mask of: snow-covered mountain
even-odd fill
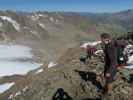
[[[108,32],[116,37],[122,34],[132,30],[133,24],[132,9],[127,11],[110,14],[73,13],[69,12],[68,13],[58,12],[36,12],[30,13],[24,12],[0,11],[0,44],[14,44],[25,45],[31,48],[31,52],[34,52],[34,56],[45,64],[39,68],[32,71],[23,76],[17,75],[2,77],[0,80],[0,87],[1,91],[0,96],[0,100],[52,100],[52,98],[58,89],[62,90],[62,88],[75,100],[95,100],[97,95],[97,89],[95,82],[91,79],[95,79],[97,74],[103,70],[103,62],[99,61],[101,60],[97,55],[103,51],[100,49],[96,52],[96,56],[89,63],[85,65],[80,62],[79,58],[81,53],[83,53],[83,48],[86,48],[87,45],[94,46],[100,43],[99,38],[100,33],[104,32]],[[127,98],[131,98],[129,100],[132,100],[133,94],[132,83],[132,79],[130,79],[130,75],[127,75],[128,72],[132,72],[132,70],[126,70],[125,68],[124,73],[119,73],[121,78],[120,78],[114,83],[115,87],[113,90],[115,94],[113,95],[116,99],[113,100],[128,100]],[[10,56],[17,57],[20,53],[18,52],[17,56],[12,53],[16,52],[14,49],[10,48],[11,54]],[[9,57],[7,52],[3,50],[1,54],[5,55],[2,57]],[[133,35],[127,35],[126,39],[129,39]],[[8,67],[12,66],[9,62]],[[5,61],[3,65],[3,69],[5,65]],[[93,39],[97,42],[92,42]],[[85,44],[81,45],[84,41]],[[124,76],[121,74],[127,74]],[[89,97],[91,99],[85,99]],[[106,98],[105,96],[105,100],[109,100]],[[80,44],[82,48],[81,51]],[[18,50],[20,51],[24,49]],[[28,56],[28,54],[25,55]]]

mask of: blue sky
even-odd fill
[[[83,12],[115,12],[129,9],[133,9],[133,0],[0,0],[0,10],[9,10],[26,11],[33,11],[37,10],[52,11],[66,11]]]

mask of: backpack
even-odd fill
[[[126,63],[128,59],[126,58],[128,58],[126,54],[124,54],[124,48],[120,47],[117,47],[117,59],[118,65],[126,65]]]
[[[121,66],[122,64],[122,66],[127,64],[128,59],[128,55],[127,50],[128,52],[127,45],[128,44],[118,41],[120,42],[115,41],[116,46],[117,50],[117,60],[118,66]],[[120,45],[117,45],[117,43],[120,43]]]

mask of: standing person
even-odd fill
[[[118,51],[117,53],[118,48],[124,47],[123,48],[128,44],[124,41],[118,40],[113,40],[111,36],[107,33],[103,33],[102,35],[101,33],[101,39],[103,46],[103,50],[105,55],[104,58],[105,65],[104,68],[104,76],[105,80],[104,93],[108,93],[106,94],[111,95],[112,91],[112,83],[114,82],[117,71],[117,67],[118,63],[117,58],[118,60],[117,56],[118,57],[117,55]]]

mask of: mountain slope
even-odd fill
[[[68,49],[65,53],[58,61],[58,65],[57,65],[52,68],[46,68],[47,64],[43,66],[44,70],[37,74],[36,75],[37,70],[33,71],[23,78],[17,81],[16,80],[15,86],[14,86],[8,91],[0,95],[0,99],[2,100],[6,100],[10,97],[14,100],[55,100],[51,98],[53,98],[58,89],[62,88],[69,96],[75,100],[95,100],[98,96],[97,90],[97,86],[99,86],[95,79],[97,74],[101,71],[103,70],[103,63],[101,63],[99,58],[98,57],[94,57],[87,65],[82,64],[79,60],[80,52],[81,54],[82,50],[76,47],[74,50],[74,48]],[[105,98],[102,100],[132,100],[133,98],[133,94],[132,83],[130,83],[123,78],[122,80],[122,78],[118,78],[116,82],[115,80],[113,92],[113,96],[109,97],[104,96],[103,98]],[[120,77],[124,76],[120,74]]]
[[[36,57],[37,56],[40,57],[39,61],[44,62],[44,65],[39,69],[29,72],[26,76],[18,77],[20,76],[6,77],[6,78],[11,80],[14,77],[16,77],[15,84],[11,89],[0,95],[0,100],[6,100],[9,98],[13,98],[13,100],[51,100],[54,95],[59,88],[63,88],[74,100],[87,100],[87,98],[92,98],[92,100],[95,100],[98,95],[96,91],[97,90],[95,82],[96,74],[103,70],[103,64],[98,57],[94,57],[87,65],[82,64],[79,60],[80,55],[83,51],[79,48],[78,49],[79,44],[85,41],[90,41],[99,39],[100,33],[105,32],[115,35],[115,36],[120,35],[132,30],[132,26],[133,18],[132,10],[128,10],[123,12],[108,14],[74,13],[52,12],[51,13],[47,12],[36,12],[30,13],[22,12],[4,11],[0,11],[0,37],[1,43],[8,43],[21,44],[26,45],[32,47]],[[133,100],[133,94],[132,83],[130,83],[119,73],[121,77],[115,83],[115,88],[113,89],[114,93],[113,97],[116,98],[113,100]],[[54,68],[47,68],[48,66],[47,62],[52,61],[50,60],[58,62],[56,66],[51,66]],[[88,79],[88,75],[93,77]],[[105,97],[104,96],[105,100],[110,100]]]

